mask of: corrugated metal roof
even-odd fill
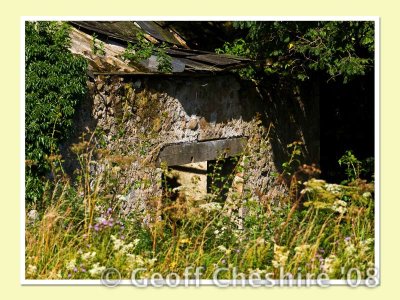
[[[166,43],[171,46],[165,52],[172,57],[172,74],[179,73],[184,73],[193,74],[193,72],[221,72],[235,68],[239,68],[251,63],[250,59],[229,55],[192,49],[187,49],[186,43],[176,32],[169,29],[164,22],[142,21],[135,22],[133,21],[75,21],[70,23],[76,28],[71,36],[72,40],[72,51],[88,58],[93,72],[120,72],[133,73],[136,71],[142,73],[157,73],[157,57],[153,55],[148,59],[142,62],[138,65],[129,64],[122,60],[121,56],[125,49],[128,42],[133,43],[137,42],[136,34],[140,32],[152,43]],[[97,39],[102,40],[105,52],[104,55],[97,55],[89,52],[93,41],[92,33],[98,35]]]

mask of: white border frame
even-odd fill
[[[264,17],[258,16],[166,16],[157,16],[87,16],[22,16],[20,26],[20,42],[21,46],[20,51],[20,143],[20,188],[20,204],[21,208],[20,215],[21,222],[20,243],[20,281],[21,285],[57,285],[61,286],[70,285],[75,285],[100,286],[104,285],[101,280],[34,280],[25,278],[25,163],[25,49],[25,21],[32,21],[143,21],[203,21],[207,20],[216,21],[244,20],[253,21],[374,21],[375,25],[375,51],[374,64],[375,104],[374,135],[375,143],[374,147],[375,169],[375,204],[374,208],[375,226],[375,239],[374,246],[375,266],[378,272],[377,276],[378,286],[381,284],[380,237],[380,210],[381,198],[380,181],[381,177],[380,158],[380,130],[381,126],[380,121],[380,88],[381,84],[380,79],[380,20],[379,16],[268,16]],[[315,280],[306,281],[304,280],[274,280],[268,281],[262,280],[258,282],[261,288],[272,282],[273,287],[287,286],[292,287],[296,287],[300,285],[301,287],[318,286],[319,281]],[[347,280],[329,280],[323,282],[330,286],[348,286]],[[195,287],[197,282],[193,279],[188,281],[177,286]],[[213,280],[200,280],[200,286],[214,286],[215,284]],[[120,280],[117,285],[132,285],[131,280]],[[229,287],[233,287],[234,280],[220,280],[221,284],[230,284]],[[359,286],[366,286],[366,280],[361,280]],[[157,283],[166,286],[166,281],[155,281]],[[243,282],[237,281],[236,287],[241,287]],[[249,286],[249,281],[245,280],[246,286]],[[147,287],[152,287],[151,283]]]

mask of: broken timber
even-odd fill
[[[217,159],[221,155],[225,155],[225,157],[233,156],[242,153],[245,148],[248,139],[244,137],[235,138],[215,140],[199,142],[193,142],[178,144],[173,144],[165,146],[160,152],[157,162],[158,166],[165,162],[168,166],[173,166],[182,165],[195,162],[199,162]]]

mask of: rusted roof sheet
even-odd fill
[[[169,30],[163,29],[160,25],[155,22],[149,21],[138,21],[137,23],[143,31],[144,31],[150,35],[158,40],[165,42],[180,46],[179,45],[181,44],[179,42]]]
[[[205,54],[209,52],[204,51],[188,49],[183,49],[171,48],[166,50],[167,54],[169,54],[178,57],[184,57],[193,56],[201,54]]]
[[[222,55],[210,53],[209,54],[205,54],[193,56],[190,57],[191,60],[193,60],[208,63],[214,65],[222,66],[229,65],[233,65],[241,62],[240,58],[235,59],[226,57]]]
[[[127,42],[136,43],[136,33],[141,32],[148,35],[147,38],[152,42],[164,42],[172,46],[165,51],[172,59],[172,74],[183,73],[198,73],[223,72],[235,68],[239,68],[251,63],[250,59],[235,56],[179,47],[177,45],[187,46],[185,41],[177,39],[177,33],[168,30],[164,22],[138,21],[139,22],[127,21],[114,21],[110,22],[100,21],[81,21],[77,22],[70,22],[76,27],[72,32],[71,38],[73,46],[71,50],[75,53],[83,55],[88,58],[93,72],[128,72],[147,72],[153,74],[157,72],[158,61],[155,55],[137,65],[133,65],[122,60],[121,56],[125,50]],[[104,43],[105,55],[96,55],[91,53],[92,33],[100,34],[97,39]],[[118,44],[115,40],[119,40]]]
[[[196,61],[186,58],[178,58],[185,64],[185,68],[187,71],[191,71],[210,72],[219,72],[223,71],[223,69],[216,66],[214,66]]]
[[[143,31],[133,23],[135,22],[127,21],[73,21],[72,24],[79,28],[80,27],[93,32],[122,41],[129,42],[137,42],[136,34]]]

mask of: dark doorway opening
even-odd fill
[[[327,83],[323,82],[320,86],[320,112],[321,116],[320,120],[321,146],[321,177],[326,180],[332,182],[340,182],[347,179],[344,169],[338,165],[338,161],[345,153],[348,150],[352,150],[355,156],[361,161],[365,161],[374,156],[374,144],[375,140],[374,131],[374,72],[369,72],[368,74],[358,77],[346,84],[340,81]],[[364,179],[370,180],[373,173],[373,165],[368,171],[363,174]]]
[[[217,195],[217,199],[220,201],[225,201],[228,195],[229,189],[232,185],[235,174],[235,170],[239,160],[237,156],[229,157],[223,160],[212,160],[208,161],[207,176],[207,193]]]

